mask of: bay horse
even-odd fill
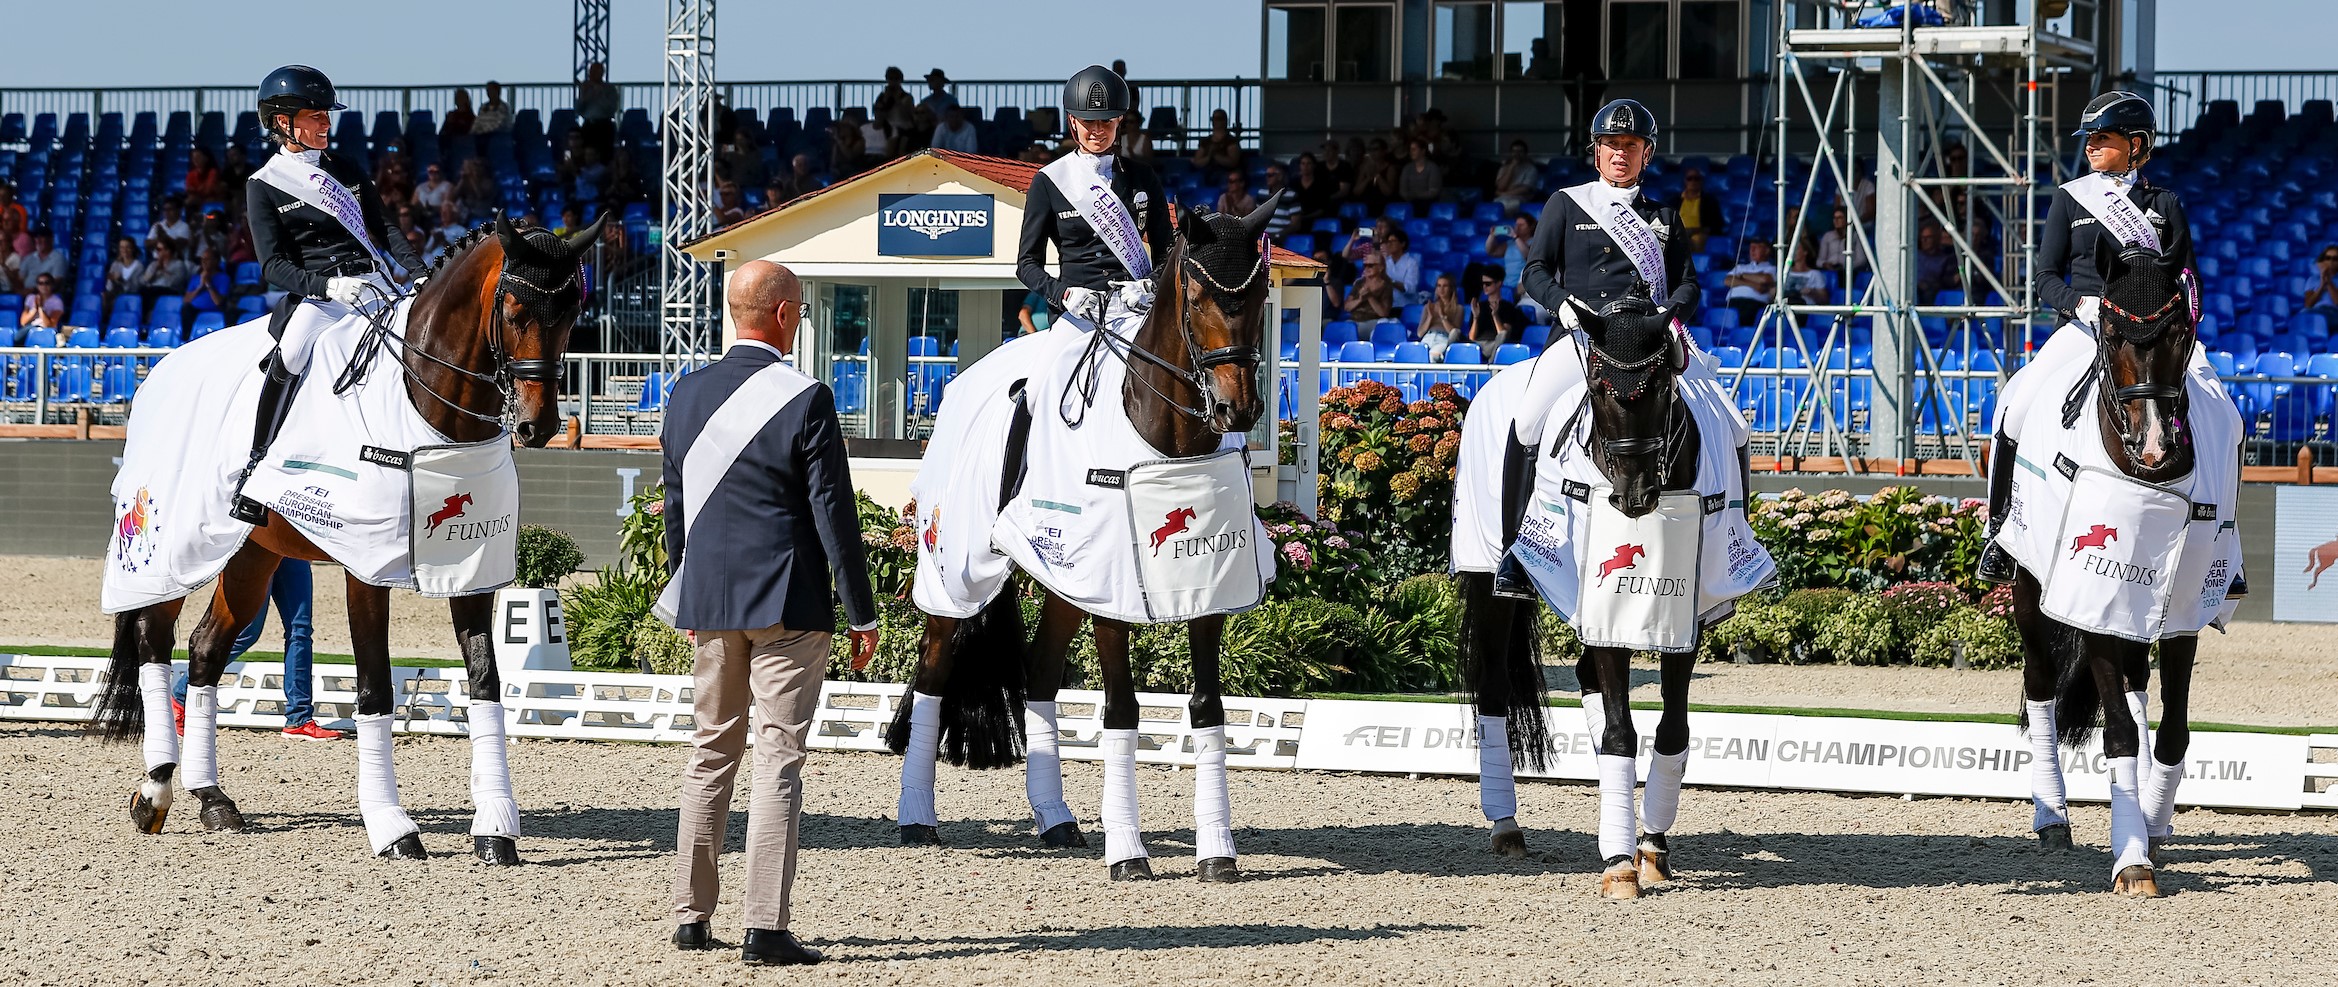
[[[1246,217],[1187,211],[1165,259],[1151,277],[1156,301],[1128,349],[1120,402],[1143,441],[1166,458],[1188,458],[1216,452],[1225,436],[1249,431],[1265,410],[1258,378],[1268,317],[1265,230],[1276,200],[1271,199]],[[1052,593],[1045,593],[1034,637],[1025,638],[1019,594],[1012,582],[970,618],[927,616],[913,680],[885,737],[891,750],[905,754],[904,799],[916,774],[929,785],[936,756],[975,770],[1012,765],[1027,744],[1033,752],[1027,779],[1042,839],[1049,848],[1085,847],[1087,840],[1062,804],[1052,704],[1065,678],[1066,656],[1088,613]],[[1109,877],[1116,881],[1151,877],[1135,810],[1133,754],[1139,709],[1129,655],[1132,624],[1099,616],[1092,621],[1102,677],[1106,796],[1103,810]],[[1197,734],[1196,807],[1197,877],[1207,883],[1239,880],[1227,807],[1220,664],[1224,615],[1186,621],[1193,664],[1190,722]],[[911,750],[913,696],[940,697],[940,741],[934,751]],[[939,845],[936,826],[906,822],[898,828],[902,845]],[[1021,475],[1011,466],[1002,482],[999,504],[1012,500]]]
[[[540,447],[561,432],[558,391],[567,339],[584,300],[581,259],[597,238],[606,217],[567,238],[540,228],[518,229],[500,218],[450,247],[410,304],[402,338],[386,332],[384,345],[397,346],[407,398],[425,422],[452,443],[484,442],[509,431],[527,447]],[[179,766],[167,691],[181,598],[117,614],[110,668],[92,729],[114,742],[145,734],[149,748],[167,746],[171,759],[150,769],[130,798],[131,824],[142,833],[161,833],[170,810],[172,776]],[[388,749],[388,717],[395,708],[388,644],[389,588],[360,583],[352,574],[346,583],[357,692],[360,808],[377,855],[388,860],[426,858],[416,827],[399,804]],[[492,593],[451,598],[452,623],[466,669],[473,745],[474,853],[490,865],[517,865],[518,812],[509,790],[492,636]],[[289,522],[272,511],[229,559],[189,641],[189,686],[206,690],[219,684],[237,633],[263,608],[274,571],[281,560],[333,561]],[[207,831],[243,831],[248,822],[221,786],[210,784],[193,790]],[[209,759],[216,713],[190,702],[186,723],[190,753]],[[142,421],[133,414],[130,428],[215,428],[219,423]]]
[[[2013,582],[2014,617],[2024,649],[2022,724],[2032,743],[2033,829],[2045,850],[2068,851],[2074,848],[2056,742],[2068,747],[2086,743],[2100,714],[2104,757],[2110,762],[2114,853],[2122,843],[2141,843],[2143,853],[2124,852],[2114,866],[2113,891],[2126,896],[2159,897],[2156,869],[2189,744],[2188,697],[2199,642],[2195,634],[2168,636],[2156,641],[2164,710],[2155,745],[2146,716],[2154,644],[2078,628],[2044,613],[2042,580],[2025,565]],[[2143,483],[2164,485],[2184,480],[2201,466],[2236,463],[2237,449],[2197,449],[2189,425],[2195,413],[2185,381],[2196,344],[2196,330],[2181,273],[2147,250],[2114,259],[2102,301],[2092,369],[2062,405],[2063,424],[2085,430],[2077,415],[2091,414],[2102,449],[2118,472]],[[2097,523],[2070,548],[2105,547],[2114,532]],[[2146,747],[2154,754],[2146,770],[2136,763]]]

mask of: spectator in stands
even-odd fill
[[[868,123],[884,134],[883,149],[873,136],[866,140],[870,153],[891,157],[899,152],[891,143],[914,130],[914,110],[919,101],[904,88],[904,72],[896,66],[885,69],[885,86],[873,103]]]
[[[828,172],[840,179],[856,174],[860,169],[860,161],[866,149],[866,144],[859,124],[850,111],[832,122],[829,135]]]
[[[1484,247],[1485,254],[1500,261],[1502,269],[1502,284],[1515,292],[1521,284],[1528,248],[1534,237],[1536,221],[1532,215],[1520,212],[1509,222],[1492,226],[1489,230]]]
[[[1237,137],[1231,133],[1228,115],[1224,110],[1212,110],[1210,132],[1198,142],[1191,160],[1194,166],[1205,171],[1231,171],[1239,173],[1242,169],[1242,151]]]
[[[1054,152],[1042,143],[1036,140],[1027,144],[1017,155],[1018,159],[1027,163],[1044,166],[1054,159]]]
[[[1027,292],[1017,313],[1017,318],[1021,334],[1026,335],[1045,330],[1051,324],[1052,312],[1042,293],[1035,290]]]
[[[159,217],[154,220],[146,234],[148,249],[151,253],[154,243],[164,240],[171,241],[175,248],[182,248],[188,243],[193,231],[185,216],[185,204],[182,196],[174,193],[164,197],[159,210]]]
[[[773,180],[773,186],[786,194],[777,201],[784,202],[817,190],[824,185],[814,167],[812,156],[806,153],[798,153],[791,158],[789,170],[786,174]]]
[[[894,148],[894,133],[883,124],[883,114],[862,115],[857,121],[862,140],[863,151],[854,173],[863,171],[882,163],[897,154]]]
[[[1275,200],[1274,211],[1265,228],[1266,234],[1271,238],[1278,239],[1297,225],[1302,209],[1298,196],[1290,190],[1286,169],[1280,162],[1268,165],[1265,178],[1265,196]],[[1279,199],[1275,199],[1277,193],[1282,193]]]
[[[500,202],[500,191],[483,158],[472,157],[463,162],[460,181],[457,186],[454,198],[467,222],[482,222],[492,218]]]
[[[422,253],[427,258],[433,258],[439,253],[449,248],[469,230],[466,212],[459,199],[451,198],[442,203],[438,218],[438,225],[426,241]]]
[[[18,328],[62,328],[66,314],[66,305],[57,288],[59,282],[57,278],[45,274],[35,279],[30,293],[26,294],[18,323]]]
[[[1354,280],[1355,268],[1347,259],[1323,245],[1318,245],[1310,256],[1326,267],[1326,284],[1323,296],[1323,314],[1326,319],[1342,318],[1348,290]]]
[[[2312,278],[2315,283],[2304,295],[2303,304],[2304,308],[2338,312],[2338,242],[2324,246],[2316,261],[2316,271]]]
[[[220,253],[206,249],[200,256],[194,274],[181,300],[186,309],[194,311],[222,311],[229,307],[230,301],[226,281],[223,275]]]
[[[231,205],[229,232],[226,249],[222,252],[224,263],[230,266],[257,260],[257,252],[244,211]],[[240,182],[235,188],[240,196],[242,186]]]
[[[1432,361],[1442,362],[1445,350],[1452,340],[1466,333],[1466,313],[1459,297],[1455,277],[1449,273],[1437,275],[1431,296],[1424,301],[1419,329],[1419,338],[1428,347]]]
[[[1215,209],[1220,213],[1245,217],[1256,208],[1256,202],[1247,189],[1244,177],[1240,172],[1228,172],[1225,177],[1221,194],[1216,198]]]
[[[553,233],[564,236],[582,229],[584,225],[581,211],[577,205],[572,203],[563,205],[560,211],[560,220],[553,228]]]
[[[1931,304],[1941,290],[1960,288],[1962,284],[1955,253],[1949,249],[1948,238],[1939,225],[1927,221],[1920,227],[1918,239],[1917,278],[1918,304]]]
[[[1697,248],[1702,249],[1709,237],[1725,230],[1720,203],[1704,194],[1704,176],[1700,170],[1692,168],[1685,172],[1682,190],[1672,204],[1681,217],[1682,224]]]
[[[403,153],[393,151],[382,155],[375,161],[373,180],[375,184],[377,196],[385,208],[393,208],[411,203],[414,185],[409,162]]]
[[[32,238],[24,226],[24,219],[15,212],[0,211],[0,287],[10,286],[7,271],[13,269],[16,259],[32,250],[33,245]],[[13,290],[21,290],[22,285],[15,285]]]
[[[11,285],[10,290],[21,293],[30,289],[42,275],[50,275],[60,285],[65,284],[73,269],[71,259],[65,251],[56,248],[53,231],[46,225],[33,231],[31,251],[11,255],[4,275]]]
[[[1348,319],[1361,324],[1367,324],[1394,317],[1397,309],[1393,300],[1393,286],[1387,276],[1384,260],[1376,255],[1366,257],[1362,264],[1362,275],[1348,290],[1343,310]]]
[[[741,187],[734,182],[724,181],[717,185],[716,226],[725,226],[744,220],[746,213]]]
[[[208,149],[199,146],[192,149],[189,167],[185,177],[185,194],[194,201],[203,203],[224,202],[228,196],[224,175],[217,166],[216,160]]]
[[[1423,140],[1415,139],[1407,144],[1408,159],[1397,178],[1397,195],[1417,208],[1422,210],[1442,197],[1444,186],[1443,169],[1431,157],[1429,146]]]
[[[428,257],[427,247],[430,235],[428,223],[418,220],[415,224],[401,230],[401,234],[419,257]]]
[[[189,249],[198,257],[207,252],[224,254],[231,238],[231,227],[226,217],[224,203],[214,202],[206,206],[188,245]]]
[[[1728,289],[1727,304],[1737,312],[1741,325],[1752,325],[1758,322],[1761,312],[1771,304],[1775,296],[1778,280],[1770,242],[1757,238],[1747,244],[1747,260],[1733,268],[1723,280]]]
[[[1118,152],[1123,158],[1149,162],[1157,157],[1154,135],[1143,126],[1142,118],[1132,109],[1121,121],[1116,138]]]
[[[442,139],[468,136],[472,133],[476,119],[471,98],[466,88],[457,86],[452,93],[453,107],[446,113],[442,122],[440,135]]]
[[[924,79],[929,88],[928,94],[917,104],[935,117],[937,121],[946,116],[948,110],[961,107],[958,101],[946,88],[949,84],[949,80],[943,70],[937,67],[930,70]]]
[[[16,189],[14,185],[0,180],[0,213],[12,214],[17,222],[17,229],[22,230],[29,221],[29,214],[23,205],[17,201]]]
[[[2004,278],[2001,242],[1995,234],[1989,216],[1984,212],[1977,212],[1972,218],[1966,237],[1975,258],[1975,262],[1980,268],[1999,273],[2000,279]]]
[[[1360,141],[1356,143],[1358,150],[1352,154],[1345,151],[1337,140],[1326,139],[1321,146],[1321,158],[1318,165],[1323,177],[1331,182],[1331,200],[1344,200],[1352,195],[1355,176],[1354,162],[1361,159]]]
[[[1432,107],[1416,116],[1406,136],[1408,140],[1416,139],[1422,142],[1431,160],[1443,170],[1455,166],[1462,157],[1458,136],[1448,129],[1448,118],[1442,110]]]
[[[1359,159],[1356,168],[1352,198],[1363,202],[1370,211],[1378,213],[1398,195],[1397,167],[1388,155],[1388,145],[1384,140],[1374,139]]]
[[[578,130],[587,145],[596,148],[606,155],[614,151],[617,118],[622,108],[621,94],[615,86],[606,81],[606,66],[598,61],[587,64],[584,78],[577,83],[574,104],[578,120]]]
[[[103,292],[103,303],[110,308],[114,298],[124,293],[137,293],[143,281],[144,268],[137,240],[124,235],[116,240],[115,256],[107,267]]]
[[[513,114],[512,107],[502,99],[500,83],[491,80],[485,84],[485,101],[479,106],[469,131],[474,135],[487,135],[507,131],[511,124]]]
[[[1140,107],[1145,105],[1139,101],[1139,89],[1133,82],[1129,82],[1129,74],[1125,60],[1115,59],[1110,66],[1112,72],[1120,77],[1127,86],[1130,98],[1130,107]]]
[[[229,200],[233,215],[243,215],[244,211],[239,201],[245,182],[255,170],[241,145],[229,144],[222,167],[223,177],[229,191]]]
[[[423,180],[415,187],[412,198],[413,204],[426,211],[426,215],[435,214],[447,199],[453,195],[454,185],[445,178],[441,165],[435,162],[426,166]]]
[[[597,263],[605,277],[610,272],[622,270],[631,260],[631,245],[622,223],[613,221],[603,224],[600,245],[600,253]]]
[[[151,257],[143,267],[138,285],[140,295],[148,302],[167,295],[184,295],[192,271],[187,262],[180,258],[178,242],[167,238],[156,239],[152,248]]]
[[[1848,224],[1848,211],[1841,205],[1832,210],[1831,228],[1820,237],[1817,265],[1823,270],[1843,271],[1848,260],[1850,271],[1855,272],[1868,268],[1864,240],[1854,235]]]
[[[637,164],[638,158],[628,150],[622,149],[607,162],[607,177],[602,189],[601,201],[606,206],[621,205],[627,203],[648,201],[649,197]]]
[[[760,150],[745,133],[735,133],[731,141],[724,145],[720,158],[719,176],[743,188],[763,186],[766,176]]]
[[[1790,269],[1784,277],[1785,287],[1793,303],[1809,305],[1824,305],[1830,302],[1827,281],[1823,272],[1815,264],[1817,249],[1815,242],[1806,235],[1794,251]]]
[[[1301,227],[1311,226],[1316,220],[1335,216],[1339,198],[1339,189],[1318,158],[1312,153],[1301,153],[1296,162],[1296,175],[1291,185],[1293,198],[1299,209],[1295,224]]]
[[[1516,216],[1525,203],[1542,199],[1540,169],[1530,157],[1528,144],[1523,140],[1512,140],[1502,165],[1496,174],[1494,199],[1502,205],[1506,213]]]
[[[1466,333],[1453,342],[1471,342],[1479,345],[1486,361],[1491,363],[1500,345],[1521,341],[1529,320],[1522,309],[1501,295],[1502,278],[1488,266],[1472,265],[1480,291],[1471,304]]]
[[[1409,253],[1409,237],[1400,225],[1388,224],[1381,230],[1378,242],[1387,277],[1394,287],[1395,304],[1402,306],[1415,303],[1420,297],[1421,266],[1420,257]]]
[[[931,146],[936,149],[972,154],[980,151],[979,137],[975,127],[966,117],[964,109],[952,100],[939,115],[939,122],[934,130]],[[1125,137],[1130,136],[1130,131],[1124,126],[1121,134]]]

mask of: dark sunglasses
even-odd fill
[[[2323,262],[2331,262],[2338,261],[2338,254],[2324,254],[2318,259]]]

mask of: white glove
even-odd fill
[[[2100,298],[2096,296],[2085,296],[2075,308],[2074,319],[2092,329],[2100,329],[2099,311],[2101,302]]]
[[[1561,325],[1569,331],[1580,331],[1582,327],[1579,312],[1580,301],[1570,296],[1565,302],[1558,307],[1558,318]]]
[[[357,277],[342,276],[330,278],[327,283],[326,297],[334,301],[353,306],[360,302],[362,289],[366,286],[365,280]]]
[[[1067,287],[1064,292],[1065,315],[1078,317],[1094,325],[1099,325],[1103,322],[1107,303],[1106,295],[1097,291],[1080,287]]]

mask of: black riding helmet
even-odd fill
[[[2157,132],[2156,115],[2148,100],[2131,91],[2112,91],[2101,94],[2089,102],[2082,113],[2080,124],[2072,136],[2085,137],[2098,131],[2142,139],[2141,157],[2148,157]]]
[[[1126,82],[1119,75],[1100,65],[1091,65],[1074,74],[1065,85],[1062,102],[1062,109],[1072,117],[1093,121],[1118,119],[1129,111],[1131,102]]]
[[[1639,137],[1653,143],[1658,135],[1658,123],[1652,112],[1636,100],[1626,98],[1613,100],[1606,104],[1594,115],[1591,128],[1591,137],[1595,140],[1600,136],[1619,135]]]
[[[259,86],[257,102],[264,130],[281,137],[274,124],[274,116],[304,110],[338,111],[347,108],[337,100],[335,86],[326,75],[317,69],[303,65],[285,65],[269,73]]]

